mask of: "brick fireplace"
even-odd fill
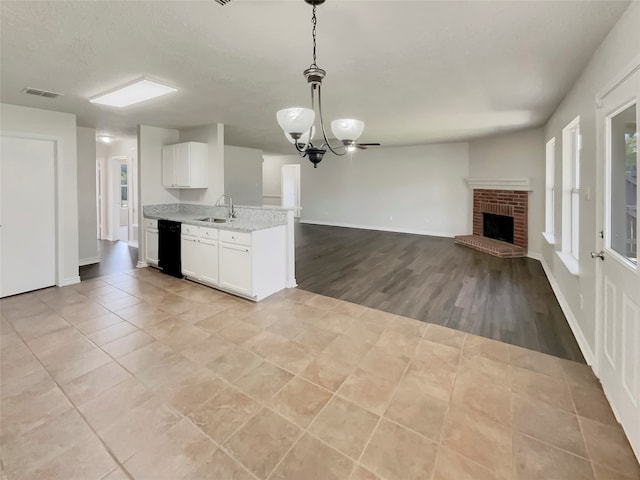
[[[455,236],[455,242],[502,258],[526,257],[528,244],[528,199],[530,183],[528,179],[503,179],[492,181],[476,181],[469,179],[468,183],[473,190],[473,231],[472,235]]]

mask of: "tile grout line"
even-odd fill
[[[82,413],[76,404],[68,396],[62,387],[43,364],[39,357],[35,355],[31,348],[17,331],[16,332],[23,342],[25,346],[44,370],[67,400],[72,407],[99,441],[108,454],[116,464],[116,466],[121,468],[130,479],[133,479],[126,468],[118,460],[115,455]],[[54,457],[55,458],[65,453],[76,445],[71,445],[70,447]],[[107,473],[107,476],[114,472],[117,468]],[[75,326],[71,325],[74,328],[75,330]],[[43,425],[47,423],[46,421]]]

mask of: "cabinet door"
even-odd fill
[[[162,182],[164,187],[174,187],[176,183],[175,176],[175,151],[176,153],[175,145],[167,145],[162,148]]]
[[[187,236],[182,235],[181,238],[181,271],[183,275],[193,278],[199,278],[198,257],[198,242],[197,237]]]
[[[145,229],[145,248],[146,262],[154,265],[158,265],[158,231],[154,229]]]
[[[248,296],[252,296],[251,249],[247,247],[228,244],[224,243],[220,243],[220,265],[219,274],[220,286]]]
[[[201,239],[199,245],[199,254],[200,276],[201,281],[205,282],[212,285],[218,285],[219,279],[219,259],[218,242]]]
[[[191,173],[190,150],[190,144],[188,143],[175,144],[175,184],[179,187],[191,187]]]

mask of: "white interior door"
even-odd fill
[[[300,164],[292,164],[290,165],[283,165],[281,172],[281,203],[282,207],[291,208],[296,208],[295,215],[297,217],[299,216],[300,200]]]
[[[0,297],[11,295],[55,285],[56,266],[55,185],[55,145],[53,141],[8,137],[1,137],[0,172]]]
[[[638,160],[637,150],[640,86],[640,69],[603,96],[598,126],[603,134],[603,161],[599,173],[602,187],[599,200],[604,237],[598,263],[599,301],[598,338],[598,373],[606,393],[639,459],[640,457],[640,277],[637,252],[638,225],[637,218],[639,193],[637,172]]]

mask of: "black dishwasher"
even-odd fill
[[[181,270],[181,223],[167,220],[158,220],[158,230],[159,234],[158,247],[158,252],[159,266],[163,273],[179,278],[183,277]]]

